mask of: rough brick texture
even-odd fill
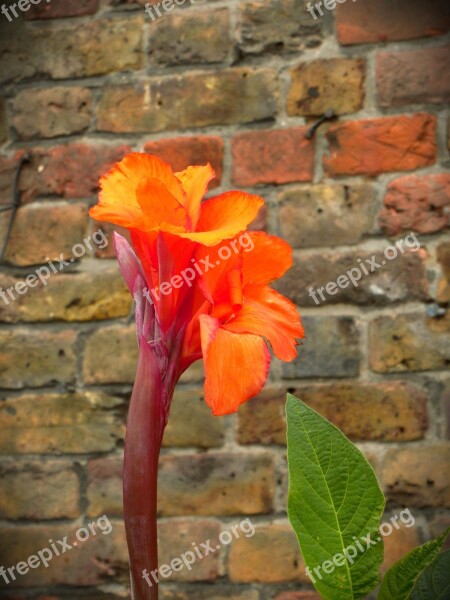
[[[448,237],[450,202],[449,40],[450,16],[447,0],[327,0],[311,14],[308,0],[202,0],[160,4],[157,0],[40,0],[10,21],[0,12],[0,246],[5,240],[16,178],[19,204],[0,270],[0,566],[15,565],[53,540],[74,541],[76,530],[106,515],[113,528],[107,536],[99,533],[44,568],[32,569],[0,591],[4,600],[122,600],[129,597],[129,575],[122,506],[123,451],[128,407],[138,356],[131,295],[122,280],[114,254],[113,233],[130,236],[119,227],[90,220],[86,212],[96,201],[101,176],[132,150],[154,154],[169,162],[175,172],[210,162],[216,173],[208,196],[235,188],[262,195],[266,202],[249,228],[281,236],[293,247],[293,265],[275,287],[299,307],[307,334],[294,361],[283,364],[274,360],[266,388],[234,415],[215,418],[204,401],[204,367],[200,360],[183,375],[176,389],[160,458],[159,489],[160,562],[165,563],[207,540],[217,547],[220,534],[250,518],[256,533],[238,538],[160,583],[160,600],[317,600],[286,514],[288,492],[285,399],[289,390],[331,421],[361,448],[374,468],[389,502],[385,521],[407,506],[417,521],[386,536],[383,571],[410,550],[450,526],[450,395],[449,364],[450,243]],[[309,130],[330,109],[334,117]],[[144,9],[153,6],[153,19]]]

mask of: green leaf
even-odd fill
[[[312,582],[324,600],[353,600],[365,597],[379,582],[379,569],[383,559],[383,543],[378,530],[385,502],[373,469],[358,449],[333,425],[301,401],[288,393],[287,406],[287,427],[289,482],[288,516],[297,536],[303,557],[309,569]]]
[[[430,566],[426,568],[418,579],[410,598],[413,600],[448,600],[450,597],[450,550],[439,555]]]
[[[439,537],[416,548],[409,553],[392,566],[388,571],[385,576],[379,591],[378,600],[410,600],[414,597],[412,595],[419,578],[438,556],[441,548],[450,531],[450,526]]]

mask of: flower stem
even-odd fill
[[[163,388],[161,381],[161,375],[155,355],[151,347],[142,338],[141,343],[136,378],[132,394],[128,417],[125,445],[123,480],[125,528],[129,553],[132,600],[158,600],[158,587],[153,578],[149,579],[151,586],[143,577],[144,570],[150,573],[158,568],[157,521],[157,488],[158,462],[165,422]]]

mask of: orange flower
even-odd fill
[[[143,268],[145,283],[154,289],[198,263],[207,261],[212,267],[197,275],[194,284],[174,287],[169,295],[162,295],[155,304],[158,331],[165,337],[164,355],[178,356],[179,362],[172,385],[192,362],[203,356],[206,371],[205,400],[216,415],[234,412],[241,403],[258,394],[266,380],[270,363],[267,341],[279,359],[291,362],[296,355],[296,339],[304,336],[302,325],[294,305],[267,285],[282,276],[292,263],[292,253],[288,244],[278,238],[262,233],[245,234],[253,248],[238,247],[239,236],[256,216],[264,201],[260,197],[240,192],[229,192],[201,202],[214,173],[211,166],[189,167],[184,171],[174,174],[169,166],[155,156],[133,153],[116,165],[102,178],[99,204],[89,211],[96,220],[107,220],[130,230],[133,243]],[[234,240],[235,252],[226,260],[220,259],[220,249],[226,240]],[[174,335],[183,333],[182,348],[178,354],[173,352]]]
[[[201,248],[198,255],[208,254],[212,264],[219,262],[218,268],[208,272],[202,277],[204,293],[210,301],[211,308],[208,313],[199,316],[201,347],[205,365],[206,380],[205,385],[205,399],[215,415],[221,415],[237,411],[239,405],[260,392],[267,378],[270,356],[265,340],[269,342],[277,358],[288,362],[296,357],[296,338],[304,338],[304,332],[295,305],[267,285],[282,276],[292,263],[292,253],[288,244],[281,239],[261,233],[244,234],[252,241],[252,248],[247,247],[231,260],[220,262],[218,258],[219,245],[213,248]]]
[[[247,226],[254,219],[263,203],[261,197],[241,192],[229,192],[201,202],[214,173],[210,165],[189,168],[175,175],[169,166],[154,156],[134,153],[126,157],[102,178],[99,203],[89,211],[93,218],[123,226],[129,230],[135,253],[124,238],[115,234],[115,244],[119,265],[136,305],[136,324],[140,350],[136,377],[129,408],[124,457],[124,512],[133,596],[142,600],[156,600],[158,592],[144,581],[145,573],[158,568],[157,543],[157,483],[158,459],[175,384],[186,368],[194,361],[203,358],[206,372],[205,399],[216,416],[236,411],[240,404],[259,393],[266,380],[270,363],[269,343],[278,359],[290,361],[296,356],[297,338],[303,337],[303,329],[295,305],[267,286],[292,266],[291,248],[280,239],[261,233],[246,233]]]

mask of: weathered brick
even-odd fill
[[[359,333],[353,317],[334,317],[324,316],[322,317],[304,317],[303,322],[306,333],[306,337],[298,351],[298,358],[291,363],[283,364],[282,369],[283,377],[289,379],[315,377],[354,377],[358,375],[360,359],[359,350]]]
[[[80,485],[78,477],[71,463],[56,461],[49,461],[45,463],[34,461],[19,464],[16,460],[1,460],[0,465],[0,476],[2,480],[2,489],[0,495],[0,519],[31,519],[35,520],[67,518],[75,518],[79,516]]]
[[[276,74],[273,70],[263,69],[238,68],[224,70],[219,72],[191,73],[150,79],[144,85],[105,87],[100,98],[98,112],[98,127],[99,131],[120,132],[157,132],[166,130],[250,122],[273,118],[277,111],[278,97],[278,83]]]
[[[24,18],[29,19],[45,19],[62,18],[89,15],[95,14],[97,12],[99,5],[99,0],[65,0],[63,3],[59,2],[47,3],[49,2],[42,2],[31,7],[31,9],[24,13]]]
[[[348,1],[344,4],[337,4],[336,22],[338,38],[341,44],[353,44],[405,40],[439,35],[443,35],[450,27],[450,17],[446,0],[430,0],[425,3],[420,0],[397,0],[394,4],[389,0],[370,0],[364,3]]]
[[[36,77],[58,79],[81,78],[141,68],[143,61],[142,43],[144,19],[141,15],[128,18],[121,18],[94,20],[72,23],[52,29],[50,36],[48,28],[35,28],[23,23],[18,19],[5,30],[0,42],[0,82],[20,81]]]
[[[238,419],[237,439],[240,444],[259,444],[268,445],[277,444],[282,445],[286,444],[286,422],[285,415],[286,389],[281,386],[268,386],[263,390],[259,396],[244,404],[239,408]],[[258,418],[254,420],[255,410],[257,406],[257,410]]]
[[[384,459],[381,478],[387,498],[409,507],[450,507],[450,479],[448,468],[450,457],[450,443],[445,443],[422,446],[414,446],[389,450]]]
[[[366,384],[356,383],[341,383],[329,385],[302,386],[291,392],[333,423],[352,440],[409,441],[423,438],[427,428],[426,396],[421,390],[403,382]],[[238,439],[241,444],[286,444],[286,421],[285,416],[286,390],[269,390],[266,394],[253,400],[242,406],[239,412]],[[253,418],[256,412],[258,419]]]
[[[32,150],[29,165],[25,166],[21,175],[19,184],[23,203],[32,200],[37,196],[43,196],[56,195],[68,198],[81,198],[87,196],[95,196],[98,191],[98,182],[100,177],[131,150],[129,146],[123,145],[88,144],[74,143],[48,148],[37,148]],[[12,168],[6,165],[5,178]],[[82,172],[84,177],[79,177]]]
[[[306,581],[307,577],[304,571],[304,566],[295,534],[290,525],[286,524],[273,524],[269,525],[257,525],[255,535],[251,537],[241,537],[233,541],[230,548],[227,568],[230,579],[236,582],[252,582],[277,583],[291,581]]]
[[[96,232],[99,232],[96,237],[99,238],[106,238],[107,242],[102,242],[101,245],[106,247],[101,248],[98,245],[95,249],[94,254],[96,258],[106,259],[111,258],[116,259],[116,252],[115,254],[113,235],[115,231],[123,237],[132,245],[130,233],[127,229],[111,223],[96,221],[90,218],[89,225],[89,234],[92,235]]]
[[[41,89],[31,88],[19,92],[13,101],[13,113],[12,124],[19,138],[25,140],[36,138],[50,138],[84,132],[90,125],[92,117],[92,94],[89,89],[76,87],[54,87]]]
[[[199,383],[203,382],[205,377],[203,360],[199,360],[192,364],[183,374],[180,379],[180,383],[193,384]]]
[[[12,301],[5,290],[21,282],[26,282],[26,277],[16,278],[0,276],[0,321],[9,323],[47,321],[86,321],[108,319],[127,316],[130,312],[132,304],[132,299],[116,266],[102,265],[93,271],[84,272],[67,275],[58,273],[49,279],[46,288],[37,279],[30,280],[33,284],[38,283],[37,287],[27,287],[24,295],[19,295],[15,290],[11,290],[16,299]]]
[[[0,454],[76,454],[94,452],[106,452],[114,449],[118,440],[124,437],[124,401],[120,398],[93,392],[79,392],[77,393],[50,394],[46,393],[9,398],[0,402]]]
[[[109,522],[113,529],[108,533],[108,522],[101,521],[95,536],[91,534],[83,543],[76,538],[77,526],[70,524],[21,526],[11,527],[3,526],[0,533],[3,542],[0,549],[0,563],[6,567],[17,564],[31,556],[36,556],[38,551],[43,548],[49,548],[49,538],[59,547],[57,540],[63,540],[67,535],[67,541],[71,547],[75,540],[78,546],[67,550],[59,556],[54,555],[45,569],[42,563],[37,568],[29,569],[25,575],[19,576],[15,571],[15,582],[10,579],[9,588],[25,588],[67,585],[84,587],[110,583],[125,583],[128,579],[128,557],[123,523]],[[46,600],[51,600],[47,595]],[[84,528],[89,532],[88,527]]]
[[[310,252],[296,253],[293,266],[276,287],[298,305],[314,306],[347,302],[362,305],[390,305],[396,302],[411,300],[425,300],[429,298],[425,259],[427,255],[424,250],[412,251],[405,246],[403,255],[394,245],[387,255],[396,259],[386,260],[384,253],[379,251],[372,254],[351,252],[338,252],[334,251],[314,253]],[[348,272],[356,281],[356,287],[349,277]],[[412,239],[408,238],[411,242],[410,248],[416,246]],[[366,268],[368,275],[364,273],[362,266]]]
[[[314,592],[283,592],[276,596],[274,600],[321,600],[321,596]]]
[[[417,527],[407,527],[399,521],[400,529],[394,527],[391,534],[383,537],[384,545],[384,560],[381,569],[383,574],[394,564],[401,559],[408,553],[421,544],[419,533]],[[390,519],[384,518],[382,522],[390,523]],[[397,515],[400,511],[396,511]]]
[[[156,65],[181,65],[203,63],[219,63],[226,59],[230,45],[229,40],[229,12],[227,8],[191,13],[187,11],[175,12],[155,21],[152,25],[150,40],[150,54],[151,62]]]
[[[218,537],[221,531],[221,524],[215,520],[207,520],[203,519],[194,521],[181,519],[170,519],[159,524],[158,537],[160,541],[158,557],[160,566],[164,564],[169,565],[171,561],[184,553],[193,549],[192,543],[196,543],[201,552],[201,543],[208,540],[216,551],[196,561],[192,566],[191,570],[184,568],[177,572],[173,571],[168,581],[192,582],[197,581],[213,581],[218,577],[223,551],[223,547],[217,548],[219,544]]]
[[[51,259],[59,258],[61,253],[68,262],[75,262],[75,255],[72,250],[75,245],[80,243],[83,247],[83,240],[86,236],[88,220],[87,206],[83,203],[61,204],[48,203],[44,204],[33,203],[18,209],[13,225],[5,256],[5,260],[11,264],[21,266],[28,266],[44,263]],[[82,250],[77,248],[77,254]]]
[[[211,585],[205,586],[192,584],[184,588],[179,585],[175,587],[169,585],[161,584],[159,591],[161,600],[260,600],[260,596],[258,591],[249,589],[242,589],[238,586],[232,585]]]
[[[368,182],[342,185],[332,185],[324,184],[305,186],[284,190],[278,195],[279,209],[279,218],[281,233],[284,239],[295,248],[336,245],[350,245],[359,243],[365,236],[369,235],[374,228],[377,206],[373,187]]]
[[[250,231],[260,231],[258,230],[267,231],[268,210],[266,202],[260,209],[257,216],[252,223],[249,224],[248,229]]]
[[[129,326],[113,325],[99,329],[89,337],[86,343],[83,367],[83,375],[85,383],[90,384],[121,383],[134,383],[138,353],[135,324]]]
[[[58,332],[17,329],[5,329],[0,332],[0,346],[2,350],[2,363],[0,371],[2,386],[6,388],[19,389],[25,387],[38,387],[58,383],[68,383],[73,381],[76,373],[76,360],[75,343],[78,337],[74,331],[62,331]]]
[[[429,522],[429,526],[430,532],[432,539],[438,537],[448,527],[450,527],[450,517],[446,514],[438,514]],[[443,550],[450,550],[450,541],[448,537],[446,541],[443,545]]]
[[[432,370],[446,370],[450,362],[450,346],[448,342],[448,335],[450,319],[446,317],[438,319],[428,318],[421,314],[406,314],[395,317],[380,317],[371,322],[369,330],[370,358],[371,369],[376,372],[385,373]]]
[[[450,224],[450,218],[447,213],[450,206],[450,175],[442,173],[422,176],[410,175],[398,178],[389,184],[384,201],[384,205],[379,217],[379,223],[383,230],[392,235],[396,235],[401,232],[414,230],[424,234],[433,233],[441,230]]]
[[[177,388],[172,402],[169,421],[164,435],[163,446],[196,447],[205,448],[222,446],[224,442],[225,428],[224,430],[225,419],[214,417],[204,400],[204,393],[202,388],[195,390],[186,390],[182,388]],[[185,427],[188,422],[190,427]]]
[[[223,453],[209,454],[168,455],[161,457],[159,473],[159,499],[158,504],[161,516],[260,514],[272,511],[275,480],[273,459],[269,453],[241,454]]]
[[[88,517],[96,517],[104,513],[114,517],[123,517],[123,457],[115,456],[108,456],[110,457],[90,460],[88,464],[88,477],[87,498],[88,502],[87,513]]]
[[[321,44],[321,27],[319,23],[313,23],[306,11],[306,0],[262,0],[264,1],[240,2],[239,7],[236,37],[239,53],[243,55],[257,55],[265,53],[282,53],[297,52],[309,48],[315,47]]]
[[[411,116],[396,116],[341,123],[331,127],[326,134],[330,148],[330,155],[324,157],[324,165],[327,172],[330,176],[343,175],[362,175],[375,176],[383,172],[400,171],[408,171],[431,165],[436,161],[436,118],[432,115],[422,113]]]
[[[444,304],[450,302],[450,242],[444,242],[437,248],[437,257],[441,267],[442,274],[438,284],[438,286],[436,298],[438,302]]]
[[[232,156],[233,160],[232,175],[233,184],[244,186],[251,186],[259,184],[279,184],[303,181],[311,181],[313,177],[314,157],[314,142],[306,139],[305,134],[308,128],[302,127],[290,129],[246,132],[237,134],[232,140]]]
[[[157,156],[166,162],[170,164],[174,172],[182,171],[191,165],[204,165],[210,162],[217,176],[210,184],[208,188],[212,189],[220,185],[223,173],[224,147],[223,140],[217,136],[193,136],[191,137],[179,137],[147,142],[144,147],[144,151]]]
[[[450,101],[450,87],[448,75],[450,68],[450,46],[434,48],[423,48],[398,52],[382,52],[377,55],[376,66],[377,89],[379,102],[382,107],[399,106],[424,102],[436,104],[442,104]]]
[[[364,98],[365,62],[360,59],[350,59],[338,58],[336,59],[323,59],[301,64],[291,69],[291,85],[287,100],[287,111],[290,116],[300,115],[309,116],[321,116],[331,107],[337,115],[356,112],[363,107]]]
[[[9,129],[7,117],[7,111],[6,100],[2,97],[0,97],[0,144],[2,144],[8,140],[9,136]]]

